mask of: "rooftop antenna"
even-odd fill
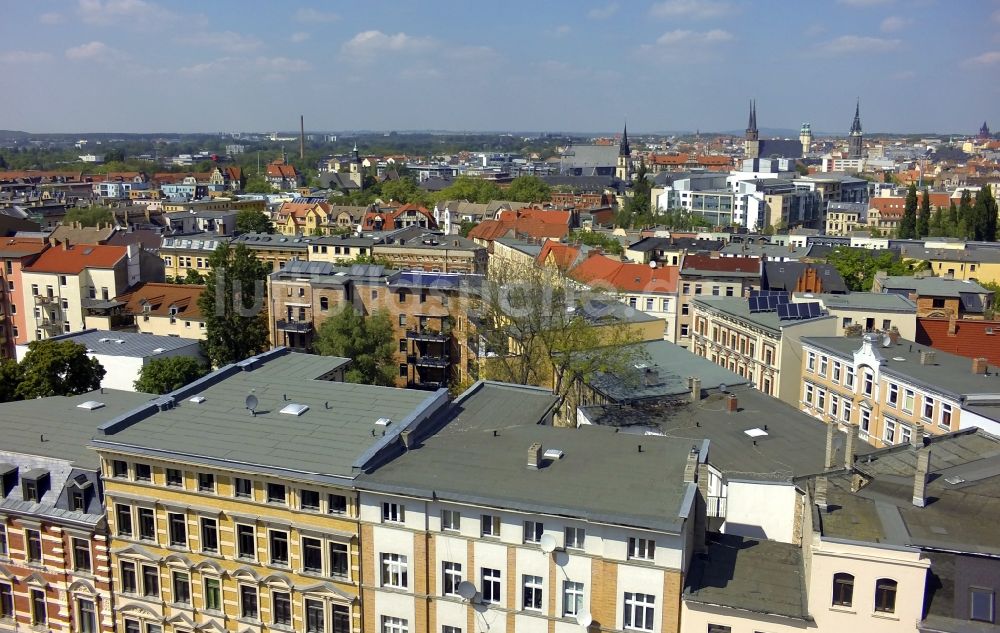
[[[892,346],[892,339],[890,335],[884,333],[881,340],[881,344],[883,348],[888,348]]]
[[[255,417],[256,413],[256,409],[259,403],[257,397],[253,394],[248,394],[245,400],[245,406],[251,413],[251,415]]]

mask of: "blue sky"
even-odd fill
[[[856,97],[860,97],[865,131],[974,133],[984,119],[1000,129],[1000,1],[996,0],[665,0],[398,2],[156,2],[149,0],[5,1],[0,35],[0,67],[7,95],[0,102],[0,128],[34,131],[215,131],[297,129],[299,113],[305,115],[307,130],[403,129],[587,131],[618,130],[626,117],[632,130],[730,130],[745,127],[748,98],[756,97],[760,127],[795,128],[808,120],[816,131],[847,133]]]

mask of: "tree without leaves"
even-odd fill
[[[236,221],[236,233],[274,233],[274,227],[269,217],[263,212],[253,209],[244,209],[237,212]]]
[[[194,358],[186,356],[174,356],[176,357],[157,358],[153,359],[141,369],[139,379],[134,382],[134,387],[137,391],[154,394],[163,394],[171,392],[182,387],[207,374],[209,370],[203,363]]]
[[[346,305],[337,313],[324,321],[317,333],[314,348],[318,354],[348,358],[353,361],[344,376],[347,382],[387,386],[394,384],[396,374],[394,336],[390,315],[387,310],[380,310],[366,317],[361,314],[350,305]]]
[[[40,340],[29,343],[28,351],[18,366],[19,381],[15,390],[16,399],[29,399],[65,395],[77,395],[98,389],[106,372],[98,361],[87,356],[86,347],[69,341]]]
[[[201,343],[206,355],[214,366],[220,366],[245,359],[266,349],[268,345],[268,330],[266,306],[266,277],[270,271],[267,265],[259,261],[245,245],[239,244],[233,247],[227,242],[219,245],[209,258],[210,269],[206,280],[207,290],[200,295],[198,304],[206,322],[206,339]]]

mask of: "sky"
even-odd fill
[[[847,134],[858,97],[865,132],[975,133],[984,119],[1000,130],[1000,0],[536,0],[401,2],[362,0],[353,2],[86,0],[1,0],[0,67],[5,96],[0,101],[0,128],[38,132],[207,132],[297,130],[300,113],[308,131],[399,130],[617,132],[626,120],[633,133],[679,130],[723,131],[744,129],[750,98],[756,98],[759,128],[796,128],[808,121],[816,132]]]

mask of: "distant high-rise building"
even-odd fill
[[[848,158],[854,159],[858,158],[862,158],[863,148],[863,134],[860,121],[859,108],[859,99],[856,105],[856,110],[849,135],[848,146]]]
[[[802,146],[802,153],[804,157],[810,150],[813,138],[810,124],[808,123],[803,123],[801,127],[799,139]]]
[[[755,102],[751,100],[748,125],[746,130],[745,143],[745,158],[758,158],[760,155],[759,133],[757,127]]]
[[[620,142],[618,155],[615,174],[618,179],[624,181],[628,181],[631,176],[631,155],[629,143],[627,135],[627,123],[623,130],[623,134]]]

